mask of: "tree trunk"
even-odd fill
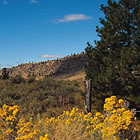
[[[90,80],[86,80],[86,93],[85,106],[85,112],[87,113],[91,112],[91,92],[92,86],[91,82],[92,84],[91,80],[90,78]]]

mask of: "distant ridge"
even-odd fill
[[[15,67],[10,68],[6,69],[9,71],[9,75],[10,77],[14,77],[19,75],[24,78],[27,79],[30,77],[34,77],[37,80],[44,79],[42,78],[49,77],[56,77],[64,79],[75,80],[79,78],[81,79],[82,78],[85,76],[84,71],[84,66],[87,62],[87,58],[85,54],[80,54],[76,55],[66,56],[66,57],[55,60],[46,61],[37,63],[29,63],[21,64]],[[0,72],[0,76],[2,73],[2,69]],[[71,78],[69,78],[73,76],[75,77]],[[76,76],[77,74],[78,76],[78,77]]]

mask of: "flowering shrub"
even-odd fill
[[[133,122],[135,118],[133,113],[126,109],[125,106],[125,101],[121,99],[119,100],[117,100],[116,96],[113,96],[109,98],[106,98],[104,106],[105,113],[104,117],[105,117],[103,122],[102,125],[101,132],[102,130],[102,137],[105,139],[129,139],[133,137],[135,132],[134,131]]]
[[[17,106],[11,106],[3,105],[3,106],[0,110],[0,140],[54,140],[52,139],[61,140],[97,140],[123,140],[139,139],[136,135],[136,129],[133,125],[135,118],[133,113],[125,108],[125,101],[121,99],[117,100],[118,99],[114,96],[109,97],[111,98],[106,98],[104,106],[104,113],[97,112],[94,116],[91,113],[85,114],[79,111],[78,108],[73,108],[72,111],[64,111],[63,114],[57,117],[48,118],[44,118],[40,120],[35,122],[31,119],[27,122],[23,119],[18,116],[19,111],[19,107]]]
[[[24,140],[37,139],[38,135],[39,131],[40,132],[37,127],[37,124],[33,124],[31,118],[29,122],[25,122],[24,120],[20,119],[18,125],[17,123],[17,128],[18,128],[16,140]]]
[[[10,140],[15,138],[17,129],[16,127],[18,123],[18,117],[19,107],[17,105],[13,106],[2,105],[4,106],[1,108],[0,109],[0,140],[6,140],[10,139]]]

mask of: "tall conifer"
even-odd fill
[[[100,18],[101,27],[97,27],[97,33],[101,40],[94,42],[97,44],[93,48],[88,42],[88,46],[86,49],[86,53],[88,57],[88,63],[86,66],[86,73],[88,79],[92,79],[93,87],[93,91],[95,96],[102,97],[114,94],[129,97],[134,95],[137,97],[140,93],[140,86],[139,88],[140,80],[139,76],[140,72],[140,0],[122,0],[118,1],[108,0],[107,6],[101,4],[101,9],[104,13],[104,18]]]

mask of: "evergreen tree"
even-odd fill
[[[104,12],[105,18],[100,18],[101,27],[97,27],[97,32],[100,39],[99,41],[95,41],[96,46],[92,47],[88,42],[88,46],[86,49],[86,53],[88,57],[89,62],[86,66],[86,73],[88,79],[92,79],[93,87],[93,91],[95,96],[102,97],[110,95],[118,95],[130,97],[133,100],[131,96],[135,95],[136,97],[139,96],[140,90],[139,83],[140,85],[140,76],[135,77],[135,73],[140,73],[140,17],[140,0],[122,0],[118,1],[108,0],[108,6],[101,5],[101,10]]]
[[[7,68],[3,68],[2,71],[2,76],[1,76],[3,80],[5,80],[9,78],[9,70],[8,72]]]

